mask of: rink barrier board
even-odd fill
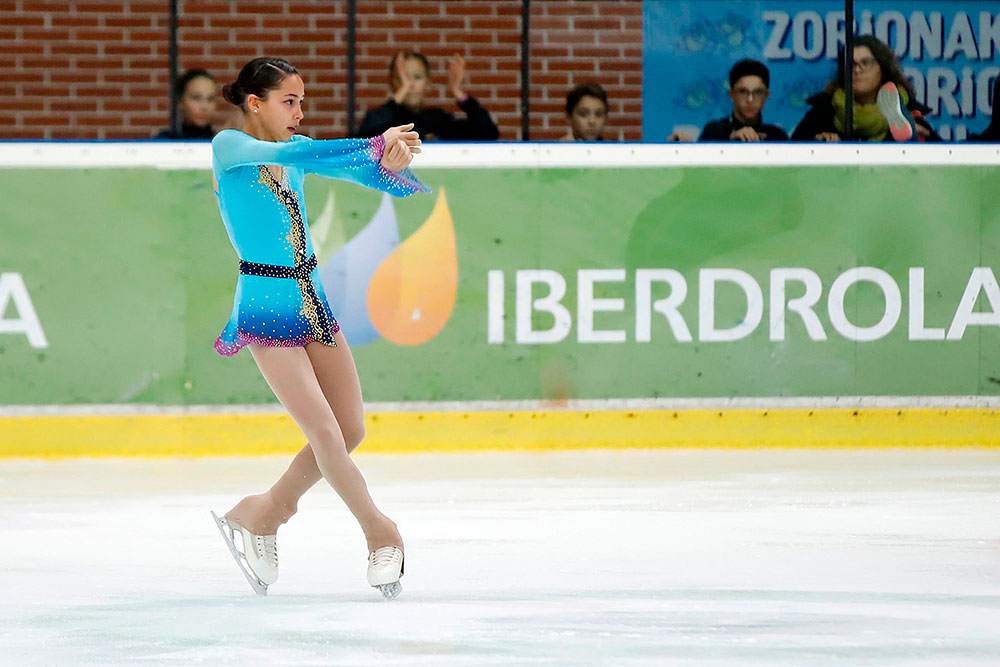
[[[935,404],[930,396],[926,403],[898,406],[864,405],[843,408],[821,399],[808,398],[800,405],[726,405],[717,409],[700,409],[696,399],[673,398],[679,409],[570,410],[465,408],[400,410],[387,415],[372,410],[367,419],[368,436],[361,451],[384,453],[650,447],[1000,447],[996,403],[968,405]],[[1000,166],[1000,145],[953,145],[877,146],[792,144],[770,145],[541,144],[437,145],[427,146],[419,167],[445,170],[523,168],[531,169],[680,167],[897,166]],[[46,415],[8,416],[0,405],[0,457],[61,458],[91,456],[229,456],[295,452],[304,439],[288,417],[264,409],[259,415],[238,405],[225,406],[233,414],[60,414],[61,406],[53,405]],[[0,162],[7,168],[91,168],[152,167],[159,170],[204,170],[210,167],[210,147],[205,143],[139,142],[135,143],[12,142],[0,144]]]
[[[381,401],[719,396],[1000,394],[1000,326],[956,328],[963,296],[975,274],[1000,268],[1000,148],[993,146],[890,146],[443,145],[421,157],[421,173],[441,196],[391,201],[402,248],[433,220],[443,230],[436,201],[450,209],[456,253],[448,258],[456,283],[418,293],[454,295],[436,304],[439,330],[427,325],[419,345],[399,344],[416,289],[400,307],[387,287],[392,271],[382,270],[377,302],[326,290],[356,358],[367,399]],[[0,335],[5,371],[0,404],[156,403],[161,405],[266,403],[274,397],[247,355],[222,361],[211,346],[232,310],[236,269],[207,174],[208,146],[146,144],[0,145],[16,164],[57,166],[77,158],[109,169],[12,169],[5,182],[11,193],[44,203],[45,212],[10,207],[0,215],[0,302],[10,295],[32,305],[8,309],[26,330]],[[376,218],[380,195],[348,183],[312,180],[313,213],[335,200],[341,217],[314,215],[324,262],[379,245],[362,234]],[[808,277],[818,283],[821,299],[811,311],[820,322],[809,330],[794,312],[776,319],[775,299],[758,299],[753,331],[723,341],[715,325],[730,333],[749,317],[749,288],[790,300]],[[678,327],[650,307],[668,290],[666,272],[685,289]],[[421,242],[378,266],[441,266],[426,248],[451,246]],[[177,169],[119,169],[116,162],[165,160],[175,155]],[[851,326],[889,321],[877,340],[860,341]],[[801,163],[862,165],[866,168],[787,168]],[[548,288],[554,302],[536,308],[531,297]],[[142,267],[123,282],[117,266]],[[371,308],[392,312],[374,327]],[[490,170],[470,167],[486,157],[497,162]],[[835,182],[854,195],[846,198],[830,190]],[[755,207],[733,207],[734,201],[760,201]],[[109,226],[126,211],[130,224]],[[735,208],[741,211],[739,226],[729,220]],[[407,286],[434,277],[431,269]],[[589,156],[595,169],[578,168]],[[851,275],[862,264],[869,276]]]
[[[424,144],[414,169],[525,168],[558,169],[575,168],[712,167],[863,166],[1000,166],[1000,144],[958,144],[942,143],[861,145],[846,143],[637,143],[619,142],[599,144],[555,142],[541,143],[519,142],[464,143],[441,142]],[[8,169],[125,168],[153,168],[163,170],[211,170],[211,147],[209,142],[93,142],[29,141],[25,142],[0,142],[0,165]]]
[[[360,451],[375,454],[470,453],[486,451],[549,451],[583,449],[721,448],[846,448],[947,447],[1000,448],[1000,408],[843,408],[626,410],[600,411],[566,410],[425,412],[387,412],[366,414],[366,437]],[[296,453],[306,442],[290,417],[281,413],[184,414],[180,415],[48,415],[0,417],[0,458],[31,458],[48,459],[122,457],[140,458],[274,455]]]

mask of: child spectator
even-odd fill
[[[769,141],[788,141],[787,134],[779,126],[763,124],[762,112],[769,95],[770,74],[768,69],[762,62],[746,59],[736,63],[729,72],[729,95],[733,103],[732,111],[729,117],[709,122],[700,133],[699,141],[742,141],[746,142]]]
[[[192,140],[211,140],[217,131],[211,126],[217,99],[217,87],[215,81],[207,71],[200,69],[192,69],[184,72],[176,82],[176,95],[181,124],[179,132],[175,132],[170,128],[163,129],[157,135],[157,139]]]
[[[566,104],[566,113],[570,128],[561,141],[603,141],[603,132],[608,113],[608,104],[606,92],[600,84],[593,84],[580,84],[573,87],[567,95]]]

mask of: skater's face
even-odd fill
[[[216,102],[216,85],[213,80],[202,76],[198,76],[188,82],[180,101],[180,109],[184,122],[202,127],[210,125]]]
[[[247,99],[248,114],[261,132],[261,138],[272,141],[288,141],[295,132],[303,118],[304,83],[298,74],[290,74],[284,78],[279,87],[268,92],[264,99],[251,94]]]
[[[748,75],[739,78],[731,88],[729,94],[733,102],[734,111],[737,118],[743,121],[754,121],[758,119],[769,96],[769,91],[762,78],[754,75]]]
[[[875,93],[882,84],[882,71],[872,51],[867,47],[855,47],[853,54],[853,85],[855,95],[863,96]]]
[[[602,100],[596,97],[584,95],[575,106],[569,118],[574,138],[581,141],[594,141],[600,139],[607,118],[607,108]]]

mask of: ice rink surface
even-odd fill
[[[222,513],[244,494],[264,490],[283,469],[287,458],[38,462],[0,460],[0,519],[4,528],[0,574],[0,665],[18,665],[474,665],[1000,665],[1000,450],[890,450],[600,451],[536,454],[358,456],[377,502],[399,524],[407,547],[402,597],[386,603],[364,582],[366,552],[361,532],[332,490],[320,485],[305,497],[298,515],[279,532],[280,578],[265,599],[256,597],[237,569],[209,516],[210,508]]]

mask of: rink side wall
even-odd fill
[[[365,451],[383,453],[615,447],[779,447],[1000,446],[1000,148],[993,146],[808,146],[471,144],[429,146],[416,171],[433,193],[398,200],[342,182],[309,177],[306,190],[307,215],[327,294],[353,348],[367,402]],[[211,346],[231,312],[237,265],[211,193],[208,144],[97,143],[1,143],[0,217],[0,457],[249,455],[294,452],[302,437],[277,405],[246,351],[225,360]]]

